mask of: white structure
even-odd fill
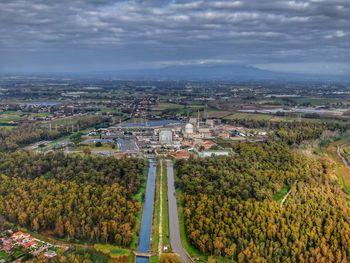
[[[207,125],[211,128],[215,127],[214,126],[214,120],[212,119],[207,119],[206,121],[206,125]]]
[[[172,144],[173,140],[173,135],[171,130],[167,129],[162,129],[161,131],[160,129],[159,136],[159,143],[162,144]]]
[[[219,150],[207,150],[200,152],[196,150],[194,151],[198,156],[202,158],[214,156],[228,156],[232,154],[232,151],[229,149],[223,149]]]
[[[189,123],[188,122],[185,126],[185,133],[186,135],[193,134],[194,132],[194,128],[193,124]]]

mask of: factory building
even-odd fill
[[[159,143],[161,144],[165,144],[169,145],[173,143],[173,134],[171,130],[169,129],[161,129],[159,132]]]

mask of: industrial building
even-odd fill
[[[172,130],[168,129],[160,129],[159,134],[159,142],[160,144],[171,145],[173,142],[173,135]]]

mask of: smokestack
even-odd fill
[[[200,112],[198,109],[197,114],[197,130],[199,130],[200,118]]]

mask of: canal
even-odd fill
[[[139,239],[138,252],[151,252],[151,239],[152,229],[153,215],[154,203],[155,189],[156,167],[156,162],[150,159],[149,163],[149,167],[147,181],[145,198],[143,210],[142,215],[141,229],[140,230]],[[143,257],[136,257],[136,263],[148,263],[150,259]]]

